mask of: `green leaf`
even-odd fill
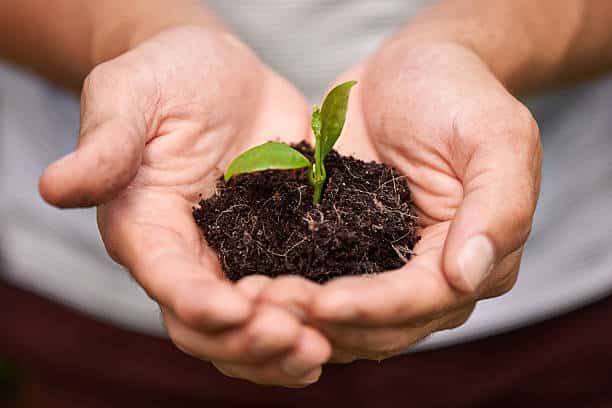
[[[320,106],[315,105],[313,109],[312,117],[311,122],[311,126],[315,139],[315,154],[314,158],[315,162],[314,169],[314,179],[320,179],[321,177],[322,158],[321,151],[321,127],[322,127]]]
[[[335,87],[327,96],[324,101],[321,110],[321,148],[322,160],[330,152],[338,139],[341,133],[345,123],[350,91],[353,86],[358,83],[355,81],[349,81]]]
[[[316,140],[320,138],[321,134],[321,125],[322,127],[321,118],[321,112],[319,106],[315,105],[313,109],[312,117],[311,122],[311,127]]]
[[[309,160],[298,151],[284,143],[268,142],[245,151],[229,165],[224,176],[225,182],[228,182],[233,176],[246,173],[257,172],[267,170],[282,170],[297,169],[307,167],[311,165]]]

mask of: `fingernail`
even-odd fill
[[[491,241],[486,237],[482,235],[478,235],[469,239],[460,251],[458,258],[458,262],[461,274],[470,287],[471,290],[475,290],[480,284],[489,274],[493,268],[494,264],[494,250]]]

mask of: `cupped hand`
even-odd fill
[[[473,52],[451,43],[409,46],[400,42],[387,45],[367,63],[346,74],[340,80],[357,79],[359,83],[352,93],[346,128],[340,140],[339,150],[365,158],[379,160],[393,166],[404,176],[412,191],[414,204],[419,212],[422,238],[415,249],[416,255],[401,269],[367,277],[342,277],[321,287],[299,278],[281,278],[268,283],[258,296],[263,303],[283,305],[289,310],[299,310],[330,339],[334,348],[334,360],[344,362],[359,359],[383,359],[397,354],[434,332],[457,327],[468,319],[478,300],[498,296],[510,290],[517,278],[523,246],[528,236],[539,192],[542,153],[537,125],[528,110],[512,96]]]
[[[256,292],[265,282],[233,285],[225,281],[217,259],[205,243],[191,215],[199,194],[213,194],[216,180],[232,158],[249,147],[276,137],[290,143],[307,138],[309,107],[295,89],[260,62],[248,48],[227,34],[191,27],[182,27],[160,33],[121,56],[95,67],[83,87],[80,141],[75,151],[50,166],[41,178],[40,191],[47,201],[61,207],[98,205],[98,223],[104,243],[111,257],[126,267],[151,297],[159,303],[166,328],[173,342],[187,353],[212,362],[224,373],[259,383],[300,386],[316,381],[331,351],[328,342],[316,331],[304,325],[290,313],[273,305],[255,305]]]

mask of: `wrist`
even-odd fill
[[[92,18],[92,25],[90,47],[89,70],[101,63],[114,58],[126,52],[159,33],[179,26],[200,26],[215,31],[223,31],[221,23],[204,9],[198,2],[187,0],[131,0],[129,8],[105,7],[95,6],[95,14]]]
[[[518,0],[514,2],[485,0],[466,1],[462,0],[447,0],[436,5],[417,16],[409,25],[396,36],[396,41],[431,43],[452,43],[470,50],[482,60],[499,80],[511,91],[526,92],[548,84],[564,57],[568,40],[574,30],[574,20],[568,17],[568,27],[559,30],[552,16],[541,16],[552,6],[546,6],[549,2],[535,3],[528,0]],[[542,26],[551,26],[549,32],[543,31]],[[559,8],[556,4],[549,14]],[[535,15],[540,16],[536,23],[534,19]]]
[[[454,81],[458,80],[464,82],[479,82],[486,81],[490,84],[505,85],[499,77],[474,49],[462,43],[449,38],[435,37],[426,38],[409,36],[390,41],[377,52],[366,64],[363,81],[374,85],[382,81],[388,82],[408,80],[412,82],[427,81],[432,75]]]
[[[471,23],[450,22],[438,26],[434,21],[430,22],[419,21],[418,23],[409,26],[388,44],[388,47],[398,50],[410,50],[414,58],[423,59],[417,53],[426,52],[430,58],[437,54],[436,50],[452,50],[451,55],[460,55],[476,64],[480,63],[483,67],[487,69],[507,88],[511,90],[521,91],[532,86],[525,81],[524,71],[531,63],[531,49],[528,41],[517,40],[510,44],[493,38],[501,34],[487,33],[484,28],[476,24],[470,27]],[[439,59],[452,60],[450,56],[440,55]],[[521,35],[515,32],[515,38]]]

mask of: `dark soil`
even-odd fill
[[[285,171],[269,171],[236,176],[227,184],[219,180],[216,192],[212,197],[200,201],[199,206],[193,210],[194,217],[210,246],[217,251],[220,262],[228,278],[234,281],[251,274],[263,274],[273,277],[286,274],[296,274],[321,283],[340,276],[376,273],[401,267],[412,257],[414,245],[418,240],[417,217],[411,202],[410,191],[404,179],[392,168],[373,162],[367,163],[332,151],[325,160],[328,180],[320,205],[314,206],[312,202],[312,188],[308,182],[307,170]],[[304,143],[294,147],[312,159],[313,149]]]

